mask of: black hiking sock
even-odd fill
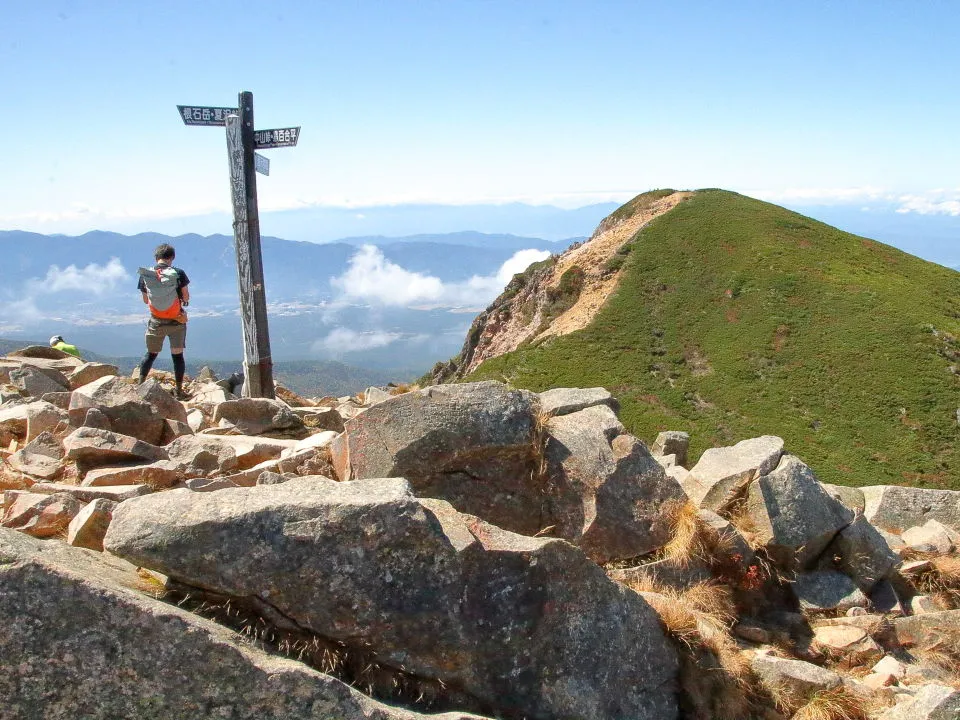
[[[154,362],[158,355],[158,353],[154,353],[146,352],[139,366],[140,378],[140,383],[144,382],[151,369]]]
[[[174,370],[176,386],[178,391],[182,390],[182,385],[185,373],[185,361],[182,353],[178,354],[171,354]]]

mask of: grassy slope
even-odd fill
[[[560,386],[606,386],[622,403],[621,420],[635,434],[649,441],[663,429],[688,430],[694,459],[705,449],[764,434],[783,436],[788,449],[809,464],[823,481],[854,485],[893,483],[960,488],[960,436],[956,414],[960,401],[960,377],[949,370],[960,361],[960,273],[919,259],[877,242],[854,236],[782,208],[728,192],[704,190],[646,227],[634,238],[618,291],[587,329],[488,361],[468,379],[505,379],[518,386],[539,390]]]

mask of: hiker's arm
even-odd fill
[[[188,304],[190,299],[190,293],[188,287],[185,286],[181,288],[181,300],[184,304]]]
[[[144,291],[142,291],[142,299],[144,304],[149,304],[148,297],[147,293]]]

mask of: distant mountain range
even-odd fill
[[[535,258],[565,249],[570,243],[510,235],[463,232],[446,235],[417,235],[400,238],[356,237],[335,243],[319,244],[264,237],[262,241],[273,361],[331,360],[403,374],[421,372],[437,358],[454,352],[474,314],[496,296],[509,279],[497,276],[532,252]],[[6,283],[0,289],[0,335],[10,338],[44,337],[56,333],[107,356],[130,356],[140,352],[145,314],[136,286],[136,268],[152,264],[154,247],[165,241],[177,248],[176,265],[183,268],[191,279],[191,315],[187,356],[209,360],[238,360],[242,355],[233,237],[144,233],[133,236],[95,230],[78,237],[42,235],[20,231],[0,231],[0,243],[8,272]]]

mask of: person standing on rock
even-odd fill
[[[79,351],[76,346],[66,343],[64,339],[61,335],[56,335],[51,337],[49,343],[51,348],[53,348],[82,359]]]
[[[172,266],[176,250],[170,245],[165,243],[158,246],[155,251],[156,264],[150,268],[140,267],[138,285],[143,301],[149,308],[150,314],[145,335],[146,352],[139,366],[139,379],[141,383],[145,381],[156,358],[162,349],[164,338],[169,338],[176,385],[174,396],[181,400],[187,397],[182,388],[185,371],[184,353],[188,318],[184,309],[189,303],[189,279],[183,270]]]

